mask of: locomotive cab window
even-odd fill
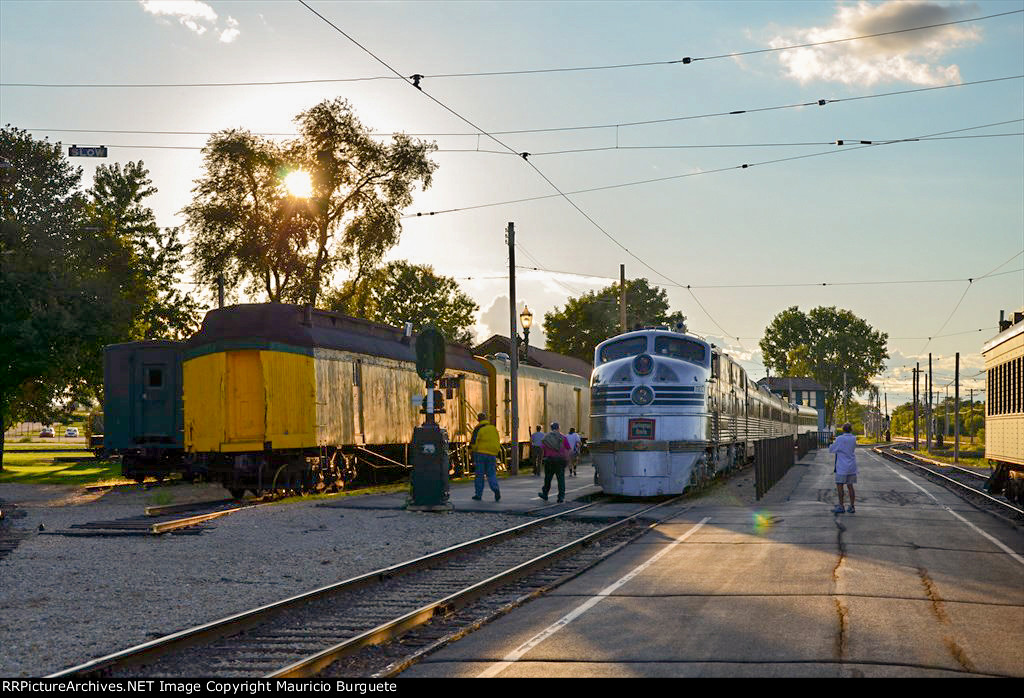
[[[163,387],[163,370],[160,368],[148,368],[146,372],[146,386],[150,388],[158,388]]]
[[[685,338],[669,337],[656,337],[654,353],[661,355],[684,360],[704,367],[708,367],[708,352],[705,346],[697,342]]]
[[[642,353],[647,349],[647,336],[640,336],[621,340],[607,345],[603,347],[600,353],[600,361],[603,363]]]

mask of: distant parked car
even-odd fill
[[[65,432],[65,437],[79,437],[79,432],[76,427],[68,427]]]
[[[39,435],[40,438],[51,438],[55,437],[55,430],[51,427],[44,427],[41,431]]]

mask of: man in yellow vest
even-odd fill
[[[495,502],[499,502],[501,497],[496,472],[497,457],[500,452],[500,438],[497,430],[487,419],[486,413],[478,413],[478,419],[479,423],[473,432],[470,443],[470,449],[473,459],[475,474],[475,494],[472,499],[481,502],[485,475],[489,486],[494,494]]]

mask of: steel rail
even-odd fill
[[[315,676],[334,662],[366,646],[385,643],[434,618],[462,608],[500,587],[517,580],[566,556],[591,542],[609,534],[652,510],[677,502],[684,495],[680,495],[664,502],[649,507],[532,559],[401,616],[272,673],[264,678],[307,678]]]
[[[157,535],[169,532],[180,528],[184,528],[223,516],[237,512],[246,507],[236,507],[230,509],[197,515],[160,523],[155,523],[150,526],[150,533]]]
[[[935,466],[948,468],[968,475],[982,479],[987,479],[988,476],[959,466],[952,464],[927,458],[914,453],[902,452],[904,456],[915,459]]]
[[[203,643],[234,634],[256,625],[281,612],[329,596],[365,587],[418,570],[448,558],[510,538],[564,516],[592,507],[597,503],[590,503],[528,522],[410,560],[377,570],[198,626],[173,633],[81,664],[50,675],[45,678],[57,678],[94,675],[117,667],[144,663],[163,653]]]
[[[225,498],[227,499],[200,501],[196,502],[154,506],[145,508],[143,513],[147,516],[157,516],[203,508],[228,504],[240,501],[233,498]]]
[[[946,481],[970,493],[984,498],[995,504],[1012,511],[1019,515],[1024,516],[1024,509],[1019,508],[1007,502],[993,497],[983,491],[974,488],[959,482],[943,474],[916,462],[914,458],[905,456],[901,457],[892,452],[886,448],[873,448],[875,452],[898,462],[914,466]]]

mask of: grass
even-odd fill
[[[84,486],[124,483],[120,463],[104,460],[93,460],[78,462],[55,462],[52,456],[42,453],[16,453],[5,451],[3,458],[3,469],[0,473],[0,483],[9,484],[40,484]]]
[[[923,449],[911,452],[926,458],[952,465],[954,464],[952,452],[929,452]],[[974,457],[970,458],[961,456],[957,464],[961,466],[984,468],[989,468],[990,465],[985,457]]]

